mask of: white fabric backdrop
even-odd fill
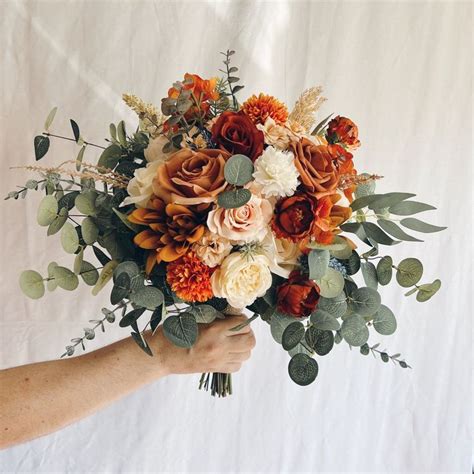
[[[0,453],[1,472],[305,472],[470,472],[472,424],[471,345],[472,260],[470,190],[472,181],[471,110],[472,5],[468,2],[349,2],[200,2],[4,1],[0,3],[1,41],[1,194],[26,181],[27,172],[7,170],[9,166],[33,163],[32,137],[41,130],[45,115],[56,104],[59,108],[54,130],[69,134],[68,118],[76,118],[86,139],[97,142],[107,135],[108,124],[124,117],[132,127],[136,119],[120,101],[121,92],[132,92],[157,105],[171,83],[188,71],[210,77],[220,65],[219,50],[234,49],[246,95],[264,90],[292,104],[302,90],[312,85],[323,85],[327,99],[320,116],[336,111],[357,121],[363,146],[356,156],[357,168],[386,176],[378,189],[413,191],[440,210],[431,216],[432,223],[450,226],[447,232],[428,236],[425,244],[405,244],[391,250],[396,259],[414,255],[424,260],[426,281],[441,277],[443,290],[429,303],[418,304],[398,287],[383,288],[383,297],[399,318],[399,331],[391,338],[371,338],[393,352],[401,352],[414,367],[406,371],[348,350],[343,344],[321,361],[317,383],[302,389],[287,378],[287,356],[273,341],[265,323],[254,323],[258,341],[253,357],[235,378],[235,395],[222,401],[196,390],[197,376],[169,377],[62,431]],[[71,265],[71,258],[60,253],[57,236],[48,238],[34,221],[39,195],[32,195],[25,201],[8,201],[1,206],[1,367],[6,367],[58,357],[69,338],[77,336],[107,301],[106,295],[94,299],[86,287],[72,294],[59,291],[37,302],[25,299],[17,287],[18,274],[27,267],[43,271],[51,260]],[[75,158],[76,145],[55,141],[46,163]],[[118,328],[111,328],[88,347],[93,348],[125,336]]]

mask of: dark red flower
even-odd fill
[[[298,270],[294,270],[290,275],[288,280],[277,289],[277,309],[282,312],[297,318],[308,317],[316,308],[320,297],[318,285],[313,280],[309,280],[306,276],[302,275]]]

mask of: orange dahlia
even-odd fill
[[[213,297],[211,282],[211,276],[214,270],[206,265],[192,252],[189,252],[177,260],[168,264],[166,278],[169,285],[179,298],[187,302],[204,302]]]
[[[242,104],[242,111],[256,124],[264,124],[267,118],[271,118],[278,124],[282,124],[286,122],[288,118],[288,108],[275,97],[261,93],[257,96],[253,95]]]

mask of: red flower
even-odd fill
[[[226,111],[221,114],[215,123],[212,128],[212,139],[221,150],[225,150],[232,154],[242,154],[254,160],[263,153],[264,137],[263,132],[257,129],[255,125],[245,113]]]
[[[309,280],[297,270],[290,273],[288,280],[277,289],[277,309],[282,312],[297,318],[308,317],[316,308],[320,297],[318,285],[313,280]]]
[[[354,149],[360,146],[360,142],[358,138],[358,126],[348,118],[337,116],[329,122],[326,137],[329,143],[333,144],[336,143],[341,143],[350,149]]]

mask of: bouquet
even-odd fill
[[[429,233],[444,229],[410,216],[435,208],[412,199],[416,195],[404,192],[375,193],[376,183],[382,176],[356,171],[353,154],[360,144],[357,125],[347,117],[330,115],[316,125],[317,112],[324,100],[319,86],[304,91],[291,111],[277,98],[261,93],[240,103],[236,95],[243,89],[231,60],[234,51],[225,52],[221,78],[204,79],[193,73],[174,83],[158,109],[129,93],[122,98],[138,115],[138,127],[128,134],[124,122],[110,125],[110,136],[103,145],[87,142],[75,121],[71,119],[72,137],[50,132],[56,108],[48,114],[43,133],[33,139],[36,161],[44,158],[54,138],[77,143],[77,158],[52,167],[33,165],[23,167],[40,175],[6,197],[23,198],[32,190],[41,190],[44,195],[38,207],[37,220],[49,236],[59,234],[63,250],[75,257],[70,269],[51,261],[43,275],[31,269],[20,274],[20,286],[27,296],[36,299],[57,288],[72,291],[78,287],[80,278],[96,295],[109,284],[111,309],[103,307],[101,316],[67,345],[63,356],[70,356],[114,320],[129,330],[136,344],[151,357],[148,340],[161,324],[164,335],[175,345],[189,349],[198,337],[199,325],[245,309],[253,314],[243,325],[260,318],[269,325],[272,336],[290,356],[288,371],[292,380],[301,386],[312,383],[319,373],[316,358],[327,355],[336,344],[344,343],[407,369],[407,361],[367,343],[371,330],[386,337],[395,331],[398,323],[392,311],[382,303],[377,287],[390,284],[393,274],[397,283],[420,302],[427,301],[441,288],[440,280],[420,284],[424,265],[414,257],[396,262],[381,248],[405,242],[421,242],[411,231]],[[232,392],[231,374],[203,374],[199,386],[221,397]],[[93,158],[95,150],[101,151],[98,161]]]

